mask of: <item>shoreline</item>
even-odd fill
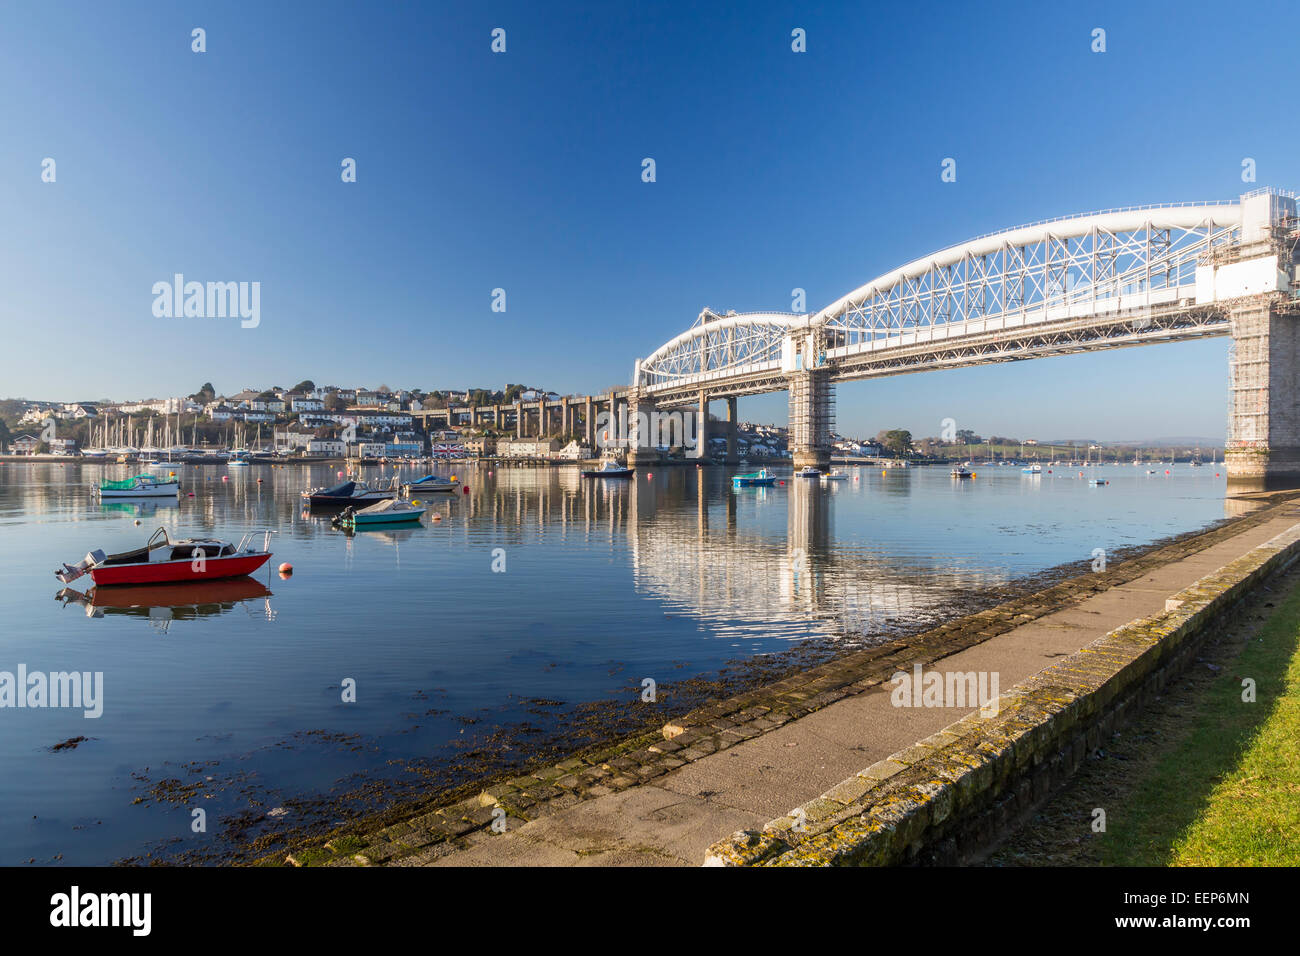
[[[719,670],[661,687],[658,705],[641,705],[608,699],[570,706],[556,723],[565,727],[526,742],[519,726],[495,726],[486,745],[464,759],[447,761],[438,783],[412,788],[385,781],[366,786],[363,800],[356,792],[303,799],[299,804],[313,818],[293,826],[265,827],[266,817],[246,821],[218,846],[150,860],[134,857],[120,862],[190,862],[224,864],[303,865],[339,861],[341,852],[381,831],[442,807],[476,805],[484,790],[510,784],[529,768],[602,764],[663,740],[662,725],[733,700],[773,693],[774,688],[856,655],[906,652],[934,646],[936,641],[969,645],[988,638],[998,619],[1027,613],[1036,616],[1076,603],[1079,594],[1106,587],[1097,580],[1121,573],[1135,561],[1162,563],[1157,553],[1201,539],[1201,548],[1261,521],[1270,508],[1261,506],[1245,514],[1218,519],[1207,526],[1128,548],[1113,558],[1110,570],[1100,576],[1090,571],[1087,559],[1060,565],[997,587],[965,595],[945,618],[849,644],[835,639],[810,640],[786,653],[730,662]],[[1258,504],[1285,501],[1295,493],[1257,496]],[[466,823],[466,832],[482,825]]]

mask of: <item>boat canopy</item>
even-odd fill
[[[356,486],[356,481],[348,481],[317,493],[322,495],[342,497],[345,496],[351,496]]]
[[[138,483],[145,482],[153,482],[156,480],[153,475],[143,474],[122,480],[101,480],[100,487],[103,490],[128,490],[137,487]]]

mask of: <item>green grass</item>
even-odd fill
[[[1300,588],[1294,588],[1260,628],[1237,658],[1227,660],[1191,717],[1191,731],[1160,757],[1126,801],[1108,819],[1108,834],[1099,842],[1102,863],[1110,865],[1227,866],[1300,866]],[[1256,681],[1256,702],[1242,702],[1242,679],[1250,677]]]

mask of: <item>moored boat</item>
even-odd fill
[[[602,478],[624,478],[632,476],[634,472],[633,468],[622,466],[611,460],[606,460],[598,470],[583,470],[580,475],[585,478],[597,477]]]
[[[249,543],[258,532],[247,532],[238,545],[215,539],[187,539],[172,541],[165,528],[159,527],[142,548],[109,555],[101,550],[92,551],[76,566],[65,564],[55,574],[64,585],[88,573],[97,587],[110,585],[163,584],[214,580],[251,574],[269,560],[269,530],[260,532],[264,536],[262,549],[253,549]]]
[[[961,479],[974,478],[974,473],[964,466],[958,466],[950,471],[950,477]]]
[[[825,473],[820,476],[820,480],[824,482],[829,481],[833,482],[838,481],[844,481],[848,479],[848,476],[842,472],[832,470],[832,471]]]
[[[173,477],[161,478],[148,474],[139,474],[128,479],[120,480],[101,480],[94,492],[101,498],[176,497],[179,492],[179,482]]]
[[[416,493],[453,493],[461,485],[456,476],[448,478],[431,474],[428,474],[418,480],[406,483],[402,487],[403,494],[409,496]]]
[[[358,510],[350,506],[332,520],[333,524],[340,527],[350,528],[418,521],[426,512],[426,508],[415,503],[398,499],[388,499]]]
[[[733,488],[760,486],[769,486],[774,485],[776,479],[774,475],[769,474],[766,469],[762,469],[758,472],[744,475],[739,475],[733,476],[732,480]]]
[[[1022,473],[1032,475],[1041,475],[1043,470],[1041,464],[1037,464],[1020,469]]]
[[[371,488],[366,482],[359,480],[349,480],[331,487],[304,491],[301,496],[313,506],[358,506],[362,507],[388,499],[397,497],[397,491],[393,489]]]
[[[824,476],[822,470],[812,466],[807,466],[795,473],[795,477],[804,478],[811,478],[816,479]]]

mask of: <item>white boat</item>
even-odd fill
[[[460,485],[457,477],[446,478],[432,474],[428,474],[417,480],[403,484],[402,491],[407,496],[419,493],[453,493]]]
[[[418,521],[426,512],[426,507],[404,500],[395,498],[382,501],[359,510],[349,507],[333,519],[333,524],[347,528],[354,528],[360,526],[388,524],[403,522]]]
[[[175,497],[179,494],[179,482],[173,477],[163,479],[147,474],[139,474],[132,478],[119,481],[102,480],[94,491],[101,499],[116,498]]]
[[[833,470],[829,472],[821,474],[820,479],[822,481],[844,481],[848,479],[848,476],[842,472]]]
[[[1037,475],[1041,475],[1043,470],[1041,464],[1036,464],[1021,469],[1023,474]]]
[[[794,477],[805,478],[818,478],[822,477],[824,473],[818,468],[811,466],[807,466],[795,473]]]

